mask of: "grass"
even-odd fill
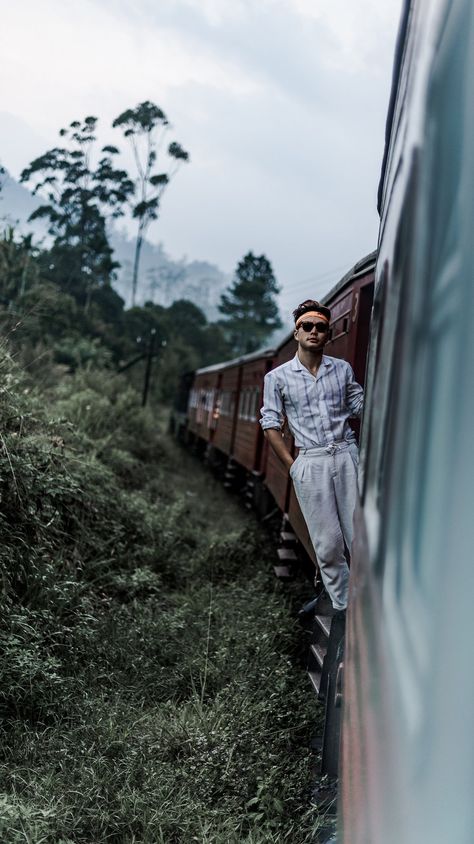
[[[309,843],[322,820],[308,806],[311,766],[309,740],[320,717],[309,691],[301,659],[301,635],[290,609],[300,587],[281,586],[272,575],[274,550],[268,536],[198,463],[158,431],[152,414],[137,409],[137,397],[119,381],[95,373],[81,374],[63,384],[46,400],[24,385],[21,374],[10,368],[10,388],[4,396],[0,469],[3,496],[10,495],[2,516],[6,536],[1,559],[5,589],[3,603],[2,732],[0,840],[6,844],[158,843],[245,844]]]

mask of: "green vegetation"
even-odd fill
[[[73,372],[82,366],[106,367],[113,373],[141,355],[141,360],[126,373],[131,386],[140,388],[143,382],[146,354],[152,330],[156,336],[152,399],[159,403],[171,401],[175,393],[177,381],[181,373],[231,356],[231,351],[219,326],[208,322],[201,310],[191,302],[179,299],[168,308],[148,302],[143,306],[125,309],[123,301],[114,290],[109,279],[90,286],[90,274],[74,274],[76,251],[66,247],[42,250],[34,246],[30,237],[18,239],[12,229],[8,229],[0,240],[0,331],[8,340],[15,357],[42,381],[44,371],[57,364],[63,365],[65,372]]]
[[[1,366],[0,476],[2,536],[0,564],[4,587],[1,628],[1,681],[2,739],[0,839],[10,844],[128,842],[223,842],[289,842],[299,844],[310,840],[315,818],[307,811],[310,765],[308,741],[313,729],[314,708],[298,658],[300,635],[287,607],[289,590],[273,580],[269,540],[207,474],[196,470],[195,462],[156,430],[151,411],[138,409],[137,393],[118,376],[82,368],[42,392],[4,353]],[[218,524],[209,518],[218,509]]]
[[[222,295],[219,309],[223,316],[221,323],[224,328],[226,337],[230,343],[235,355],[250,353],[262,347],[264,343],[273,331],[282,327],[276,297],[279,291],[271,264],[264,255],[256,256],[250,251],[237,265],[233,283],[227,292]]]

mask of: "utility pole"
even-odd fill
[[[146,359],[146,366],[142,402],[142,407],[146,406],[148,396],[151,373],[152,362],[154,351],[156,328],[151,328]]]

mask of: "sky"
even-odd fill
[[[149,240],[162,242],[171,257],[212,261],[229,274],[247,251],[268,256],[281,289],[280,304],[284,314],[305,298],[323,296],[354,263],[377,246],[376,193],[383,152],[384,130],[401,0],[178,0],[20,0],[3,4],[0,38],[0,77],[3,83],[0,104],[0,159],[15,177],[32,158],[58,143],[58,129],[89,114],[98,116],[100,141],[122,142],[110,123],[120,112],[147,99],[159,104],[173,125],[169,140],[176,139],[190,154],[190,163],[182,166],[163,198],[160,218],[149,231]]]

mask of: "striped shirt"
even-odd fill
[[[351,441],[355,440],[355,436],[348,423],[350,417],[361,416],[363,401],[363,389],[355,380],[351,366],[344,360],[324,355],[316,378],[302,363],[296,354],[294,358],[272,370],[265,376],[264,387],[264,404],[262,408],[260,424],[264,430],[273,428],[282,429],[285,415],[297,447],[302,448],[324,447],[334,442],[345,440]]]

